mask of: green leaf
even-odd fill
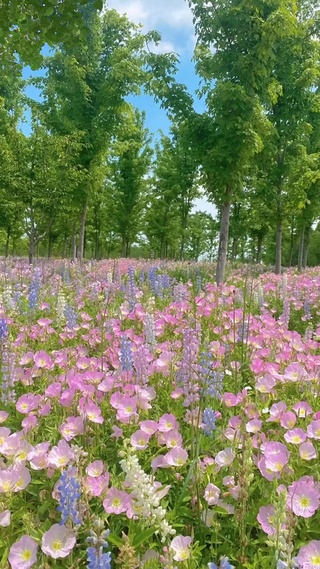
[[[132,541],[133,548],[134,547],[138,547],[145,541],[146,541],[155,534],[155,529],[153,528],[148,528],[148,529],[135,535]]]

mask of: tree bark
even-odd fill
[[[262,234],[259,233],[257,236],[257,241],[256,258],[256,263],[259,264],[261,260],[262,246],[263,241],[263,237]]]
[[[48,245],[47,254],[47,258],[50,259],[52,254],[52,248],[53,242],[52,235],[51,231],[49,231],[48,238]]]
[[[35,252],[36,240],[35,240],[33,232],[30,234],[29,241],[29,264],[32,265],[34,260]]]
[[[238,241],[237,237],[234,236],[232,239],[231,257],[231,261],[234,262],[236,259],[238,247]]]
[[[302,229],[301,229],[299,242],[298,261],[298,271],[301,272],[303,268],[303,255],[305,244],[305,226],[303,225]]]
[[[306,269],[307,265],[308,253],[310,238],[311,230],[311,226],[306,227],[304,243],[302,258],[302,268],[305,269]]]
[[[85,229],[87,212],[88,202],[87,196],[83,205],[80,219],[79,238],[79,242],[78,257],[80,265],[82,265],[84,257],[85,237]]]
[[[232,191],[231,187],[227,186],[225,194],[225,199],[221,209],[220,232],[218,252],[217,262],[216,277],[216,281],[217,285],[223,282],[224,278],[226,262],[227,260],[228,240],[229,236],[230,216],[231,207]]]
[[[289,265],[291,268],[293,260],[294,242],[294,227],[292,223],[291,227],[290,242],[289,260]]]
[[[11,229],[10,224],[7,228],[6,233],[5,254],[5,258],[7,258],[9,254],[9,245],[10,241]]]
[[[77,242],[75,230],[72,235],[71,249],[71,255],[73,262],[75,262],[77,257]]]
[[[276,252],[275,269],[275,273],[277,274],[281,274],[282,260],[282,229],[283,231],[282,223],[282,219],[278,219],[277,225],[276,236]]]

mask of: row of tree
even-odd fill
[[[19,253],[28,239],[30,263],[37,251],[44,255],[44,243],[48,254],[77,256],[81,262],[85,256],[129,255],[135,253],[158,257],[198,258],[202,255],[217,259],[217,283],[223,281],[227,257],[274,262],[277,273],[281,271],[283,246],[287,265],[297,262],[300,269],[307,264],[309,242],[320,213],[320,72],[319,11],[316,0],[253,0],[189,1],[194,17],[197,40],[194,58],[201,85],[198,94],[204,98],[206,107],[202,114],[195,112],[192,97],[176,79],[177,55],[153,53],[152,46],[161,40],[156,32],[142,33],[142,29],[117,12],[90,1],[78,3],[74,35],[62,33],[64,15],[58,15],[56,37],[53,17],[48,40],[55,44],[53,54],[43,59],[44,77],[33,81],[41,92],[41,102],[26,100],[22,78],[22,61],[38,61],[40,48],[47,39],[45,26],[39,43],[31,53],[18,39],[23,32],[23,25],[13,21],[11,28],[19,32],[6,35],[6,52],[0,70],[0,225],[5,253]],[[161,134],[155,145],[145,126],[145,116],[127,102],[128,94],[138,94],[143,87],[167,110],[172,123],[169,136]],[[217,207],[217,221],[210,215],[192,211],[195,201],[203,192]],[[18,126],[27,106],[30,112],[32,129],[31,136],[25,136]]]

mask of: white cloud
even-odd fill
[[[146,30],[155,29],[160,29],[163,25],[179,30],[193,29],[192,17],[192,13],[185,0],[107,0],[108,7],[117,9],[119,12],[127,14],[128,18],[136,23],[142,24]]]

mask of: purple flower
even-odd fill
[[[26,535],[24,535],[16,542],[12,545],[10,549],[8,558],[10,565],[12,569],[28,569],[36,563],[37,559],[37,544],[35,540]]]
[[[308,545],[301,547],[297,557],[297,561],[300,569],[320,569],[320,541],[312,540]]]

